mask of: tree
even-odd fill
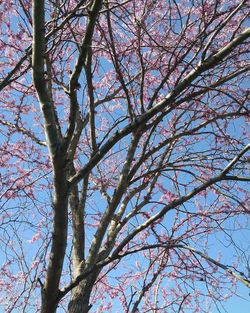
[[[237,231],[247,227],[249,208],[249,135],[247,127],[249,120],[249,91],[247,87],[249,70],[249,1],[197,0],[149,0],[101,1],[18,0],[1,2],[1,30],[1,141],[1,247],[2,261],[0,287],[4,295],[0,300],[5,312],[34,312],[51,313],[64,310],[70,313],[109,312],[119,306],[119,312],[208,312],[210,303],[222,301],[235,292],[235,281],[250,287],[246,266],[238,264],[246,257],[247,242],[237,247]],[[218,254],[219,245],[220,241],[232,255],[229,264],[224,262],[225,257]]]

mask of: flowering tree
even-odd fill
[[[14,0],[1,2],[1,63],[0,93],[1,109],[1,201],[0,238],[1,242],[0,303],[5,312],[33,312],[52,313],[57,311],[73,313],[100,312],[209,312],[211,303],[222,301],[235,292],[236,281],[250,287],[245,268],[237,264],[244,259],[246,245],[237,250],[235,233],[242,228],[247,228],[249,197],[246,183],[250,181],[248,164],[250,147],[247,126],[249,120],[247,78],[250,69],[249,58],[250,29],[248,20],[250,9],[248,0],[182,0],[106,1]],[[223,262],[224,256],[219,254],[217,240],[223,243],[232,254],[230,264]]]

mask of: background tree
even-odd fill
[[[225,300],[235,292],[235,282],[239,281],[250,288],[247,271],[247,240],[238,245],[238,230],[247,229],[249,209],[249,135],[247,127],[249,120],[249,88],[249,5],[248,1],[199,0],[163,1],[146,0],[104,1],[17,0],[1,2],[1,75],[1,148],[0,152],[1,172],[1,259],[3,263],[0,273],[1,304],[6,312],[33,312],[52,313],[57,311],[73,313],[98,312],[209,312],[211,305]],[[218,252],[219,244],[226,246],[231,256],[229,265]]]

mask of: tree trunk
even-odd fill
[[[92,287],[86,281],[82,281],[78,286],[74,288],[72,292],[72,296],[68,306],[68,313],[88,313],[92,305],[89,304]]]
[[[50,298],[45,292],[46,291],[42,291],[42,304],[41,313],[56,313],[56,310],[58,306],[58,302]]]
[[[55,313],[58,305],[59,299],[58,297],[59,293],[59,287],[63,266],[66,248],[67,244],[67,240],[68,216],[68,184],[62,169],[62,176],[55,179],[55,187],[53,205],[53,210],[54,214],[53,221],[53,227],[51,248],[45,281],[44,285],[42,289],[42,306],[41,313]]]

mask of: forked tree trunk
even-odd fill
[[[68,313],[88,313],[91,307],[92,307],[90,303],[90,296],[92,288],[93,287],[87,283],[89,282],[83,281],[78,286],[73,289],[71,299],[68,306]]]
[[[100,268],[99,270],[96,270],[91,274],[84,280],[79,283],[79,285],[72,290],[71,299],[68,306],[68,313],[88,313],[92,306],[90,302],[90,298],[93,287],[98,276],[100,272]],[[83,268],[80,270],[82,271],[85,269]]]
[[[56,313],[56,310],[58,306],[57,300],[55,303],[54,299],[50,299],[46,294],[42,293],[42,304],[41,313]]]

